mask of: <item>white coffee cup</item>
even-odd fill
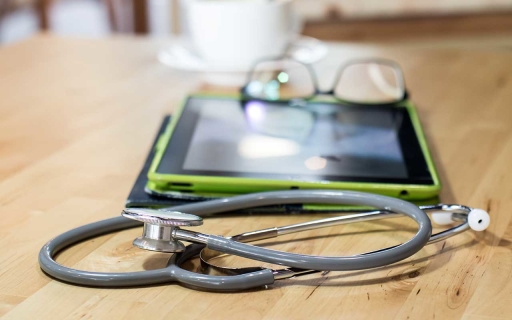
[[[284,54],[289,44],[297,38],[301,28],[299,20],[292,7],[292,0],[188,0],[186,6],[186,21],[189,36],[194,49],[201,58],[210,63],[222,66],[248,68],[257,60],[267,57],[273,57]]]

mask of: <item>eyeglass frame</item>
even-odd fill
[[[281,57],[268,58],[259,60],[253,64],[253,66],[248,74],[246,84],[239,90],[243,101],[251,100],[266,101],[308,101],[313,99],[319,95],[329,95],[341,102],[352,105],[359,105],[390,106],[398,104],[408,99],[409,95],[405,85],[405,80],[402,69],[398,63],[392,60],[383,58],[375,58],[351,59],[346,62],[341,64],[337,72],[331,89],[324,91],[320,90],[316,73],[310,65],[288,56],[279,56]],[[403,93],[401,97],[395,101],[382,103],[364,103],[351,101],[342,99],[335,94],[336,85],[340,82],[342,74],[347,67],[357,64],[362,64],[365,63],[377,63],[389,66],[400,73],[397,80],[403,89]],[[280,99],[274,100],[255,97],[247,93],[247,88],[250,83],[258,65],[264,62],[280,61],[278,60],[290,60],[300,64],[306,68],[313,83],[314,91],[310,96],[287,99]]]

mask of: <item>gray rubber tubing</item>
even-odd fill
[[[317,203],[322,204],[345,204],[371,206],[404,214],[415,220],[419,227],[417,234],[408,242],[386,250],[368,254],[344,257],[332,257],[312,256],[282,252],[258,247],[236,242],[222,237],[210,236],[207,244],[211,249],[261,261],[305,269],[322,270],[352,270],[378,267],[399,261],[412,255],[421,249],[429,240],[432,228],[428,216],[415,205],[395,198],[358,192],[318,190],[295,190],[258,193],[173,207],[172,210],[185,212],[201,216],[259,206],[282,204]],[[63,249],[81,241],[104,234],[142,225],[141,223],[121,217],[116,217],[82,226],[64,233],[45,244],[39,254],[39,262],[43,271],[58,279],[76,284],[105,287],[117,287],[147,285],[177,281],[192,286],[210,290],[240,290],[273,283],[274,279],[271,270],[264,270],[243,275],[231,276],[214,276],[199,274],[184,270],[172,263],[166,268],[148,271],[120,273],[109,273],[82,271],[62,266],[53,260],[53,256]]]
[[[201,216],[259,206],[282,204],[311,203],[324,204],[341,204],[371,206],[377,208],[401,213],[415,220],[419,227],[417,234],[410,240],[398,246],[374,253],[343,257],[313,256],[283,252],[241,243],[217,236],[210,236],[207,245],[210,249],[247,258],[280,265],[305,269],[332,271],[358,270],[378,267],[394,263],[409,257],[423,248],[429,240],[432,231],[431,222],[427,215],[414,204],[398,199],[380,195],[359,192],[347,191],[312,190],[296,190],[292,191],[284,191],[257,193],[228,198],[178,206],[171,209]]]
[[[136,272],[113,273],[95,272],[74,269],[58,264],[53,258],[58,252],[65,248],[84,240],[105,234],[142,225],[142,223],[119,216],[96,222],[73,229],[62,234],[46,243],[39,252],[39,263],[43,271],[53,277],[66,282],[80,285],[100,287],[124,287],[168,283],[176,281],[186,285],[207,290],[222,291],[242,290],[267,285],[274,283],[274,278],[272,270],[268,269],[241,275],[231,276],[211,276],[188,271],[180,268],[181,263],[198,254],[201,248],[188,246],[185,252],[179,255],[190,255],[181,260],[177,254],[172,256],[167,267],[162,269]],[[195,249],[195,252],[190,252],[190,249]]]

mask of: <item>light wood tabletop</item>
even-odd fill
[[[94,40],[38,36],[30,40],[0,49],[0,312],[7,319],[118,318],[175,319],[196,318],[217,319],[288,318],[449,319],[512,318],[512,298],[512,52],[498,51],[425,50],[330,44],[328,57],[315,66],[325,86],[332,80],[336,66],[350,57],[375,56],[392,58],[402,65],[411,97],[416,105],[443,184],[441,200],[446,203],[460,203],[489,210],[493,222],[485,233],[468,232],[427,247],[409,259],[383,268],[351,272],[333,272],[280,281],[266,288],[238,293],[215,293],[195,291],[175,284],[123,289],[103,289],[74,286],[53,280],[40,270],[37,260],[38,251],[49,239],[69,229],[94,221],[118,215],[149,150],[163,116],[173,111],[186,94],[204,88],[199,75],[169,69],[156,61],[156,52],[168,42],[138,38],[118,38]],[[353,254],[399,243],[414,235],[414,225],[404,218],[336,227],[289,236],[268,245],[273,248],[311,254]],[[161,268],[170,255],[141,251],[130,244],[141,230],[133,229],[87,241],[61,253],[56,260],[68,266],[96,271],[129,271]],[[327,215],[297,215],[234,216],[213,219],[195,230],[225,235],[308,220]],[[225,259],[238,265],[260,264],[239,259]]]

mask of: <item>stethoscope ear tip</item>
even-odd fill
[[[472,210],[468,213],[467,220],[470,228],[475,231],[484,231],[489,226],[490,222],[490,217],[488,213],[484,210],[480,209],[470,209]],[[432,220],[435,224],[442,226],[451,224],[455,222],[453,218],[453,213],[448,211],[438,211],[431,214]]]
[[[488,213],[484,210],[480,209],[474,209],[469,212],[468,217],[468,223],[471,229],[475,231],[484,231],[489,226],[490,222],[490,217]]]
[[[455,222],[452,217],[452,212],[442,211],[436,211],[438,212],[433,212],[431,215],[432,221],[436,224],[441,226],[448,225],[449,225]]]

